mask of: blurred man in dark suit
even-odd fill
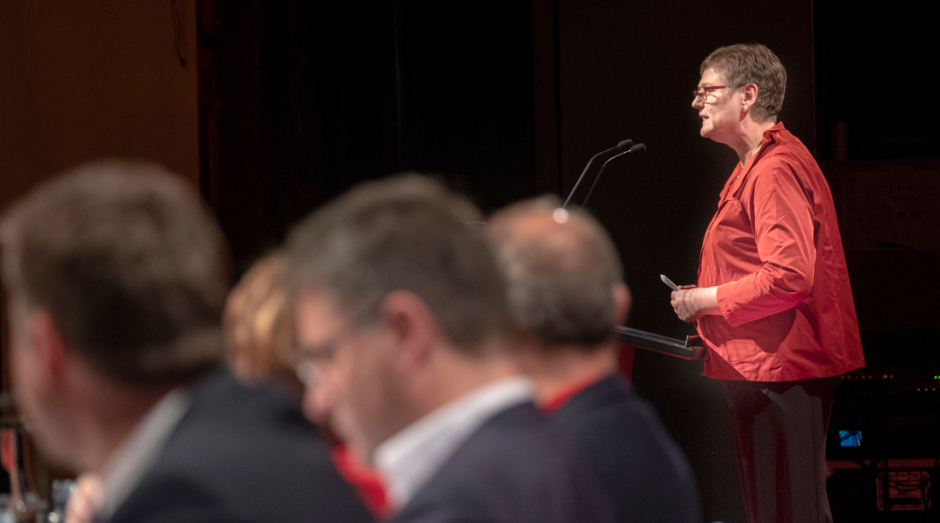
[[[298,372],[307,383],[306,409],[311,417],[330,410],[334,427],[365,462],[377,465],[388,482],[390,500],[400,522],[497,522],[588,523],[610,520],[610,510],[573,443],[549,423],[533,404],[530,382],[519,376],[502,343],[507,314],[503,281],[481,231],[468,223],[480,221],[480,214],[469,202],[425,178],[408,176],[363,185],[312,215],[293,232],[289,241],[295,296],[295,321],[300,354]]]
[[[619,256],[605,229],[586,213],[561,209],[556,198],[544,198],[518,203],[494,215],[487,225],[489,239],[507,280],[510,312],[520,367],[533,378],[539,401],[574,437],[591,460],[595,473],[615,506],[619,522],[672,523],[701,522],[700,503],[692,471],[684,455],[663,426],[652,406],[632,391],[629,383],[617,375],[617,346],[611,338],[612,326],[625,321],[630,305],[630,293],[623,280]]]
[[[227,289],[227,256],[222,233],[191,190],[178,177],[157,166],[116,161],[93,163],[39,188],[8,213],[1,228],[3,282],[9,298],[14,387],[20,407],[39,446],[53,462],[77,471],[93,473],[101,478],[101,498],[95,500],[97,522],[367,522],[371,517],[332,467],[326,449],[314,439],[310,427],[283,396],[244,387],[218,365],[222,354],[221,315]]]

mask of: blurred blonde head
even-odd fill
[[[278,382],[286,384],[291,392],[302,393],[302,388],[292,368],[294,341],[286,291],[284,283],[286,260],[280,253],[267,256],[256,262],[231,291],[226,304],[223,323],[226,339],[226,358],[235,375],[244,382],[254,385],[265,383]]]

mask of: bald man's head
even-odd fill
[[[625,319],[629,303],[629,293],[623,281],[622,269],[616,249],[604,228],[586,212],[561,210],[557,198],[544,197],[515,204],[493,215],[488,224],[488,237],[506,277],[512,325],[519,336],[530,339],[546,347],[574,345],[590,349],[609,339],[612,327]]]

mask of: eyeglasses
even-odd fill
[[[332,359],[332,355],[328,357],[317,355],[304,351],[296,359],[293,366],[297,378],[304,386],[312,386],[316,385],[322,381],[323,371],[323,360]]]
[[[340,346],[346,343],[351,337],[359,332],[347,325],[331,338],[312,346],[303,346],[298,349],[294,364],[295,373],[300,382],[308,386],[315,385],[320,382],[330,366],[334,361]]]
[[[693,104],[700,101],[704,104],[714,102],[715,95],[714,91],[729,87],[725,85],[719,86],[710,86],[702,87],[693,91]]]
[[[294,371],[300,382],[308,386],[313,386],[320,382],[334,361],[339,349],[353,337],[362,333],[363,327],[357,324],[368,309],[364,307],[347,315],[342,327],[338,328],[329,338],[314,345],[298,346],[294,361]]]

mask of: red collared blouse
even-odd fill
[[[779,122],[764,133],[760,150],[743,165],[738,164],[721,193],[718,209],[706,231],[700,256],[698,287],[716,287],[721,315],[704,316],[697,323],[698,332],[706,343],[705,374],[716,379],[762,381],[786,381],[833,376],[864,366],[864,361],[852,293],[831,192],[818,165],[805,146]]]

